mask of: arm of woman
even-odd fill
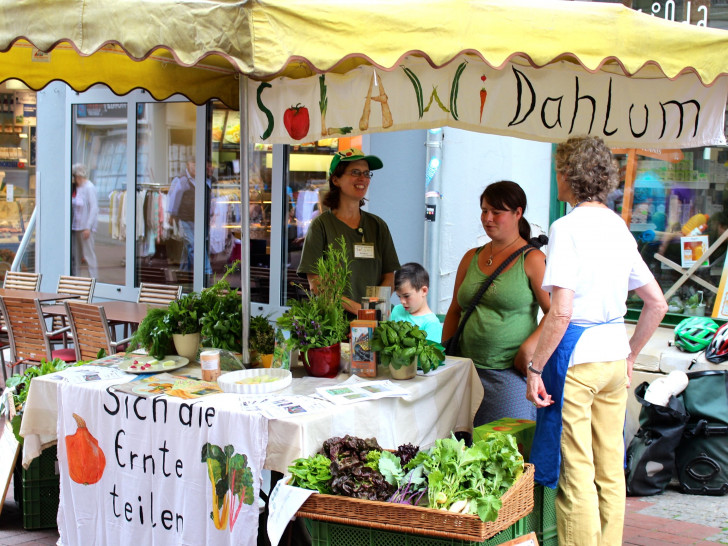
[[[387,273],[383,273],[380,280],[380,286],[389,287],[392,294],[394,294],[394,272],[389,272]]]
[[[656,281],[652,281],[640,287],[635,290],[637,294],[643,301],[644,305],[632,336],[629,341],[630,349],[630,353],[627,358],[628,388],[631,383],[632,370],[635,359],[661,322],[668,309],[668,305],[661,289]]]
[[[573,309],[574,290],[554,286],[551,299],[551,306],[549,312],[542,321],[542,330],[535,350],[531,360],[533,368],[541,371],[561,340],[570,322]],[[547,407],[553,403],[544,386],[541,376],[532,372],[528,372],[527,379],[527,399],[533,402],[538,407]]]
[[[531,288],[542,311],[544,316],[532,334],[524,341],[514,359],[514,366],[522,375],[526,376],[528,364],[532,360],[534,352],[536,348],[546,315],[548,314],[551,304],[549,293],[543,290],[541,287],[545,270],[545,254],[539,250],[533,250],[526,255],[525,264],[525,271],[530,283]]]
[[[448,309],[443,326],[442,337],[443,343],[454,335],[458,326],[462,309],[457,300],[457,295],[460,287],[466,275],[468,267],[475,253],[475,249],[470,249],[462,258],[457,270],[451,303]]]

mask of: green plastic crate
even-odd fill
[[[515,523],[510,527],[483,542],[476,542],[464,540],[440,538],[352,526],[343,525],[313,520],[307,520],[306,525],[311,534],[312,546],[495,546],[525,534],[525,518]]]
[[[498,534],[483,542],[477,542],[455,539],[445,539],[405,533],[400,533],[355,526],[343,525],[313,520],[306,520],[306,525],[311,534],[312,546],[495,546],[535,531],[540,546],[558,546],[555,506],[556,490],[537,485],[534,488],[534,510],[529,514]]]
[[[36,529],[53,528],[57,526],[57,516],[59,501],[60,487],[59,476],[57,472],[57,446],[51,446],[43,451],[40,456],[33,460],[27,469],[22,469],[22,495],[23,527],[27,529]]]
[[[539,542],[539,546],[558,546],[556,519],[555,502],[557,490],[539,485],[534,485],[534,507],[533,511],[521,520],[525,527],[524,534],[535,532]]]

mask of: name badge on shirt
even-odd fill
[[[374,259],[375,255],[374,250],[374,243],[358,243],[354,245],[354,257],[357,258],[370,259]]]

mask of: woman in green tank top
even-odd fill
[[[473,360],[486,393],[474,420],[475,427],[505,417],[535,419],[535,408],[526,398],[526,369],[536,346],[540,330],[537,320],[538,307],[548,314],[550,303],[548,293],[541,289],[545,266],[545,255],[539,250],[533,249],[523,253],[500,273],[483,295],[465,325],[458,344],[458,354]],[[530,225],[523,216],[527,202],[525,194],[518,184],[508,181],[502,181],[487,186],[480,198],[482,224],[491,241],[482,247],[469,250],[462,259],[458,268],[452,300],[445,319],[442,338],[447,341],[454,334],[466,310],[481,285],[510,254],[527,244],[531,236]]]

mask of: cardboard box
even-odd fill
[[[371,378],[376,377],[377,373],[376,354],[371,348],[371,341],[373,332],[377,325],[377,320],[356,319],[350,322],[351,340],[351,372],[359,376]]]
[[[496,432],[506,432],[515,436],[520,451],[525,461],[528,461],[535,431],[536,422],[531,420],[510,418],[502,418],[502,419],[482,425],[474,429],[473,434],[473,440],[474,442],[485,438],[489,433]]]

